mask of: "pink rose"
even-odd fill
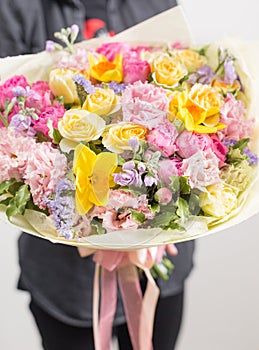
[[[189,176],[189,183],[192,188],[196,188],[204,192],[206,186],[218,183],[221,181],[219,175],[219,160],[212,150],[208,148],[208,150],[202,152],[201,150],[197,152],[189,158],[183,160],[181,170],[183,171],[183,175]]]
[[[151,71],[149,63],[147,61],[143,61],[136,59],[125,59],[123,63],[123,73],[124,77],[123,79],[124,83],[129,83],[131,84],[139,80],[142,82],[146,81]]]
[[[105,56],[109,61],[113,61],[117,55],[122,54],[123,56],[126,54],[130,53],[131,49],[131,45],[125,42],[113,42],[111,43],[106,43],[102,44],[99,48],[97,48],[96,52]]]
[[[183,175],[183,173],[181,169],[182,164],[182,160],[175,158],[172,159],[166,159],[159,161],[159,167],[158,171],[159,179],[162,183],[164,186],[168,186],[171,182],[170,176],[179,176]]]
[[[131,85],[128,85],[126,89],[123,92],[121,101],[122,105],[123,117],[123,121],[136,123],[145,127],[149,129],[153,129],[161,122],[166,119],[167,108],[169,101],[166,91],[162,88],[146,82],[137,81]]]
[[[195,154],[198,150],[204,151],[212,147],[212,141],[209,135],[205,134],[198,134],[190,132],[184,130],[178,137],[175,142],[176,146],[178,147],[178,149],[177,153],[183,158],[188,158]]]
[[[161,151],[164,156],[167,157],[171,155],[176,152],[179,148],[175,145],[175,141],[178,135],[178,132],[176,128],[173,124],[166,120],[159,124],[158,124],[156,128],[150,131],[148,135],[147,134],[146,139],[150,145]]]

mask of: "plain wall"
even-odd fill
[[[235,227],[217,234],[196,240],[195,267],[186,284],[186,302],[182,329],[176,350],[254,350],[259,349],[259,341],[258,326],[259,312],[258,297],[259,293],[258,254],[259,238],[258,234],[259,220],[259,215]],[[31,316],[28,310],[28,294],[16,290],[17,278],[19,274],[17,256],[17,240],[19,232],[0,221],[0,274],[1,278],[0,293],[0,349],[7,350],[40,350],[40,340]],[[256,1],[249,0],[244,3],[232,1],[181,0],[184,9],[195,39],[202,42],[220,39],[226,35],[233,35],[246,39],[259,39],[256,6]]]

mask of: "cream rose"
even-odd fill
[[[84,103],[82,108],[89,111],[89,112],[93,112],[99,115],[108,115],[114,112],[120,108],[119,103],[119,97],[117,97],[114,91],[114,90],[107,88],[95,88],[95,93],[87,95],[87,97]]]
[[[91,113],[85,110],[81,109],[71,109],[66,111],[63,117],[58,124],[58,129],[62,136],[65,138],[75,142],[87,142],[98,139],[104,131],[106,125],[104,120],[99,116],[97,114]]]
[[[103,136],[102,142],[105,147],[112,152],[118,153],[118,154],[123,152],[127,150],[132,150],[129,144],[129,140],[134,137],[136,137],[139,139],[144,139],[147,131],[145,127],[132,123],[120,122],[122,123],[112,125],[107,129]]]
[[[180,49],[172,51],[170,53],[172,56],[174,58],[182,64],[187,68],[188,72],[193,72],[203,65],[206,64],[207,60],[205,56],[203,56],[192,50],[188,49]]]
[[[75,103],[79,103],[79,101],[75,85],[72,79],[74,75],[78,73],[77,71],[70,69],[61,69],[57,68],[50,71],[49,78],[49,83],[51,90],[55,96],[63,96],[65,105],[66,104]]]
[[[153,70],[152,76],[155,82],[159,85],[160,85],[172,88],[177,86],[179,82],[182,78],[188,74],[188,72],[185,66],[184,66],[178,61],[166,55],[163,55],[158,57],[154,59],[152,66],[152,72]]]
[[[200,206],[204,212],[204,213],[214,217],[221,218],[228,214],[233,210],[237,208],[237,197],[235,189],[223,182],[207,186],[207,192],[202,192],[200,196]]]

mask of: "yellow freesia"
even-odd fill
[[[76,206],[77,212],[81,215],[83,215],[91,209],[93,205],[101,206],[105,206],[108,201],[110,185],[110,179],[111,175],[115,170],[117,166],[117,155],[113,153],[103,152],[97,155],[85,145],[79,144],[75,149],[73,170],[76,177]]]
[[[89,53],[90,72],[90,76],[98,81],[107,82],[113,81],[120,82],[123,80],[122,65],[122,60],[123,58],[121,54],[117,55],[113,61],[112,62],[107,59],[104,55],[99,54],[97,58]]]

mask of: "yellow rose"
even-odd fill
[[[224,128],[226,126],[219,122],[219,117],[220,107],[222,106],[223,102],[222,96],[213,88],[210,85],[197,83],[192,87],[190,91],[185,91],[181,92],[178,96],[178,108],[177,117],[185,123],[185,126],[188,131],[194,131],[200,133],[213,133],[220,129]]]
[[[76,186],[76,206],[77,212],[81,215],[83,215],[91,209],[93,205],[101,206],[105,206],[108,201],[111,175],[115,170],[117,166],[117,155],[109,152],[102,152],[97,155],[85,145],[80,144],[75,148],[73,169],[76,178],[75,182]]]
[[[122,60],[123,58],[121,54],[117,55],[113,61],[113,62],[109,61],[105,56],[100,54],[96,57],[93,55],[89,54],[88,59],[89,59],[90,67],[90,76],[98,81],[107,82],[113,81],[120,82],[123,80],[122,67]]]
[[[207,186],[207,192],[203,192],[200,196],[200,206],[204,213],[214,217],[221,218],[228,214],[232,211],[237,208],[237,197],[235,189],[223,182]]]
[[[87,142],[98,139],[102,134],[104,130],[106,125],[104,120],[96,114],[92,113],[82,109],[78,109],[74,108],[76,109],[71,109],[65,112],[62,119],[59,120],[58,125],[58,129],[62,136],[67,139],[77,142]]]
[[[194,72],[200,67],[205,64],[206,64],[207,61],[205,57],[190,49],[178,49],[170,52],[173,58],[174,58],[182,64],[187,68],[188,72]]]
[[[57,68],[50,71],[49,79],[49,83],[51,91],[52,91],[55,96],[63,96],[65,105],[66,104],[79,103],[79,101],[75,85],[72,79],[74,75],[78,73],[77,71],[70,69],[61,69]]]
[[[84,109],[90,111],[88,112],[93,112],[99,115],[108,115],[116,111],[116,107],[119,108],[119,97],[115,94],[114,90],[107,88],[95,88],[95,93],[87,95],[87,97],[82,107]]]
[[[154,59],[153,63],[152,64],[152,72],[153,70],[152,76],[156,84],[172,88],[177,86],[179,82],[183,77],[187,75],[188,72],[186,68],[180,63],[174,59],[166,55],[162,56],[160,56]]]
[[[131,123],[121,122],[122,123],[112,125],[107,129],[103,136],[102,142],[105,147],[112,152],[118,153],[118,154],[123,152],[126,150],[132,150],[129,144],[129,140],[133,137],[137,137],[139,139],[144,139],[147,132],[146,128],[136,124]]]

